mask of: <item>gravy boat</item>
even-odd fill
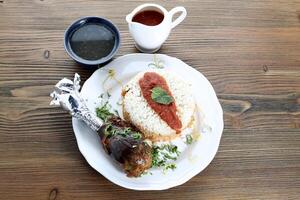
[[[180,6],[172,9],[168,12],[165,8],[157,4],[152,4],[143,4],[134,9],[131,13],[126,16],[126,21],[127,21],[130,33],[134,40],[137,48],[139,51],[147,53],[151,53],[155,52],[160,49],[161,45],[165,42],[169,35],[172,29],[182,22],[185,18],[187,14],[186,9]],[[153,26],[149,26],[138,22],[133,22],[133,17],[137,14],[144,11],[156,11],[164,15],[163,21],[157,25]],[[174,15],[179,12],[181,12],[180,16],[173,21],[172,19]]]

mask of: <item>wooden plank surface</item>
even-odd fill
[[[177,57],[200,71],[210,80],[216,91],[224,110],[225,127],[218,154],[208,168],[185,184],[166,191],[150,192],[137,192],[121,188],[111,183],[89,166],[79,152],[72,129],[70,117],[60,109],[54,109],[49,106],[49,96],[54,84],[64,76],[71,78],[76,71],[86,80],[92,73],[76,64],[68,57],[63,48],[63,35],[66,28],[72,21],[83,16],[103,16],[113,21],[120,29],[122,41],[117,57],[126,54],[136,52],[124,18],[134,8],[144,2],[137,0],[111,1],[88,0],[0,0],[0,199],[57,199],[237,199],[299,199],[300,193],[300,0],[193,0],[153,1],[164,6],[169,10],[173,7],[179,5],[185,6],[188,12],[186,20],[173,30],[168,40],[159,52]]]

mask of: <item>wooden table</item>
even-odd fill
[[[63,77],[72,78],[77,71],[85,81],[92,73],[76,64],[66,54],[63,47],[63,34],[68,25],[78,17],[95,15],[105,17],[113,21],[120,28],[122,43],[117,56],[136,52],[125,21],[125,15],[144,2],[136,0],[117,1],[83,0],[0,0],[0,199],[6,200],[13,199],[57,199],[206,199],[300,199],[300,0],[208,0],[154,1],[169,9],[178,5],[185,6],[189,15],[184,22],[174,29],[168,40],[159,52],[177,57],[203,73],[212,83],[224,110],[225,127],[219,151],[212,163],[201,173],[185,184],[166,191],[142,192],[127,190],[113,184],[91,168],[80,153],[72,130],[71,119],[63,110],[49,107],[49,94],[53,89],[54,84]]]

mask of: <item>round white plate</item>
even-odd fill
[[[137,178],[128,178],[119,165],[106,154],[101,145],[99,136],[89,128],[81,121],[73,118],[73,126],[79,149],[82,154],[91,166],[109,180],[118,185],[129,189],[140,190],[162,190],[183,184],[206,168],[214,157],[218,149],[223,129],[223,114],[222,109],[212,86],[206,78],[199,72],[183,62],[176,58],[161,54],[129,54],[115,59],[104,67],[95,71],[91,77],[85,82],[82,88],[81,93],[86,100],[89,108],[93,111],[99,106],[100,100],[99,96],[107,91],[111,94],[109,101],[113,108],[122,114],[121,107],[118,103],[121,97],[121,85],[126,83],[139,72],[152,68],[162,68],[176,74],[189,83],[190,83],[199,112],[197,125],[201,133],[201,137],[191,145],[186,146],[186,148],[180,147],[183,151],[176,163],[176,168],[174,171],[170,170],[164,172],[160,169],[151,169],[152,176],[150,173]]]

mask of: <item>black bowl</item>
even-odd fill
[[[98,17],[84,17],[74,22],[69,26],[64,35],[64,47],[66,51],[69,55],[72,58],[77,62],[84,65],[89,66],[95,66],[93,67],[109,62],[116,53],[120,46],[120,34],[117,28],[113,23],[106,19]],[[80,57],[73,51],[71,46],[70,43],[70,37],[71,39],[73,33],[79,28],[83,26],[88,23],[98,24],[105,25],[113,33],[115,37],[115,41],[114,46],[112,50],[109,55],[100,59],[96,60],[87,60]]]

